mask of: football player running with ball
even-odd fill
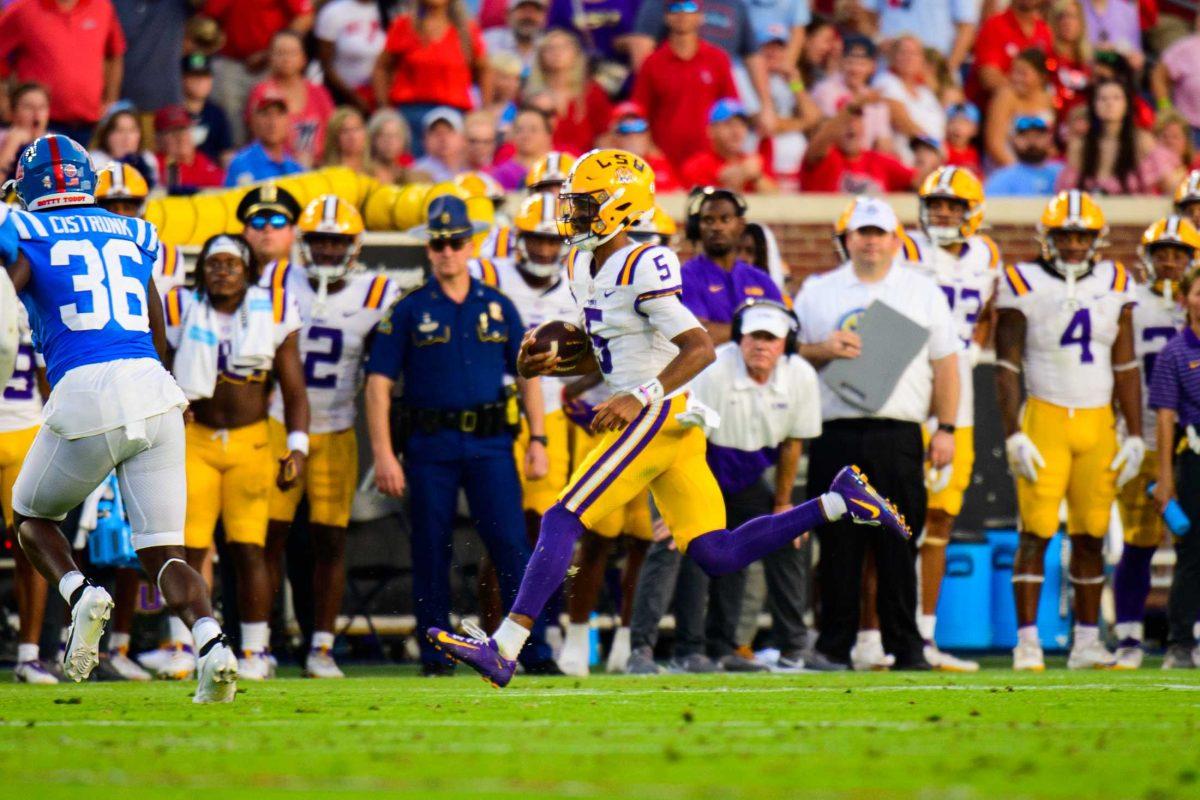
[[[920,546],[920,612],[917,625],[925,642],[924,657],[936,670],[976,672],[979,664],[940,651],[935,643],[936,611],[946,564],[946,552],[954,522],[962,508],[964,493],[970,485],[974,459],[974,400],[972,371],[991,332],[993,301],[1000,258],[996,244],[988,236],[977,233],[983,221],[984,203],[983,188],[977,177],[965,168],[951,166],[939,168],[927,177],[919,189],[918,212],[921,229],[910,234],[902,249],[913,266],[933,278],[946,295],[964,348],[958,360],[960,372],[959,407],[954,428],[955,446],[953,463],[941,470],[930,470],[927,482],[930,491],[923,540]]]
[[[674,252],[664,247],[631,242],[629,227],[654,208],[654,175],[649,165],[629,152],[603,148],[584,155],[571,169],[559,195],[560,231],[573,247],[567,258],[568,281],[592,343],[592,358],[581,359],[568,375],[599,371],[617,392],[598,407],[591,427],[605,436],[577,469],[553,506],[544,515],[538,541],[511,612],[491,637],[474,626],[464,626],[466,637],[432,627],[427,634],[435,646],[478,671],[485,680],[500,688],[509,682],[533,622],[568,571],[577,539],[648,486],[678,546],[712,576],[735,572],[823,523],[849,515],[856,521],[885,526],[899,536],[910,535],[902,518],[855,467],[842,469],[828,492],[788,511],[751,520],[734,531],[727,530],[722,496],[706,461],[703,431],[679,423],[687,400],[682,390],[715,359],[713,343],[698,321],[681,303],[680,267]],[[528,377],[554,373],[561,360],[547,352],[530,354],[531,337],[526,338],[517,362],[520,373]]]
[[[71,621],[63,661],[65,675],[78,682],[87,679],[98,663],[98,644],[114,604],[108,593],[85,578],[73,560],[71,548],[57,524],[115,469],[129,517],[133,543],[148,576],[152,576],[172,612],[191,627],[199,657],[196,702],[231,702],[236,692],[237,660],[214,617],[205,580],[185,562],[183,534],[185,514],[184,420],[185,396],[160,361],[166,348],[163,309],[151,275],[161,247],[153,224],[122,217],[95,206],[96,175],[88,153],[68,136],[50,135],[38,139],[21,154],[17,169],[18,194],[27,211],[11,211],[0,235],[16,230],[20,246],[2,254],[10,279],[31,312],[34,339],[45,358],[52,390],[45,411],[45,423],[36,435],[13,489],[13,506],[20,544],[38,571],[57,586],[70,608]]]
[[[1087,193],[1073,190],[1057,194],[1044,209],[1037,231],[1043,254],[1037,261],[1007,266],[999,284],[996,341],[996,380],[1009,465],[1016,478],[1020,535],[1012,576],[1018,621],[1018,642],[1014,650],[1013,669],[1041,671],[1045,665],[1036,623],[1047,543],[1059,527],[1059,507],[1065,497],[1068,509],[1067,530],[1072,546],[1068,573],[1074,588],[1075,630],[1067,667],[1071,669],[1111,668],[1116,660],[1099,639],[1098,618],[1104,578],[1103,543],[1117,489],[1138,475],[1146,450],[1142,435],[1141,383],[1133,336],[1133,308],[1136,298],[1133,276],[1121,263],[1099,258],[1107,228],[1102,211]],[[1128,434],[1118,450],[1112,401],[1115,395]],[[1028,398],[1022,408],[1020,378],[1023,372]]]
[[[1182,279],[1200,264],[1200,234],[1184,216],[1172,215],[1156,221],[1144,231],[1138,252],[1144,274],[1136,287],[1137,304],[1133,310],[1134,342],[1144,382],[1142,419],[1144,431],[1155,431],[1157,413],[1148,407],[1149,385],[1156,357],[1166,344],[1187,322],[1180,289]],[[1143,661],[1143,617],[1151,583],[1151,560],[1163,539],[1164,524],[1147,489],[1156,479],[1158,464],[1156,457],[1147,457],[1138,475],[1121,489],[1117,498],[1124,535],[1124,547],[1114,575],[1113,587],[1116,610],[1115,634],[1118,641],[1115,666],[1119,669],[1138,669]],[[1153,450],[1157,438],[1151,435],[1147,441],[1147,449]]]

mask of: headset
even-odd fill
[[[694,186],[689,192],[686,205],[685,237],[690,241],[700,241],[699,223],[700,209],[704,202],[711,198],[727,199],[734,204],[740,217],[745,217],[748,210],[748,204],[744,197],[735,191],[710,185],[704,186]]]
[[[742,317],[750,308],[758,306],[765,306],[776,309],[786,315],[790,322],[789,330],[784,340],[784,356],[798,354],[798,338],[800,330],[800,323],[794,312],[783,303],[768,299],[751,299],[738,307],[734,312],[731,327],[731,340],[736,343],[740,343],[742,336]]]

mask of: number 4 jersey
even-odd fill
[[[265,271],[261,285],[279,285],[297,303],[303,323],[299,342],[311,414],[310,433],[317,434],[343,431],[353,427],[356,413],[356,397],[360,387],[364,349],[368,338],[399,296],[400,288],[382,274],[353,272],[345,276],[343,289],[328,294],[323,304],[318,306],[316,290],[310,284],[304,270],[297,265],[281,262],[272,265]],[[282,397],[277,387],[271,397],[270,416],[277,421],[285,421]]]
[[[568,282],[577,304],[582,308],[584,324],[592,342],[594,354],[605,382],[616,391],[627,391],[654,379],[679,352],[671,340],[687,330],[701,327],[699,321],[681,302],[681,273],[677,256],[667,247],[648,245],[630,245],[614,253],[592,274],[593,254],[574,247],[567,256]],[[667,397],[683,392],[682,387]]]
[[[1112,402],[1113,380],[1111,349],[1117,337],[1122,309],[1136,303],[1135,285],[1131,274],[1120,263],[1106,260],[1098,263],[1085,275],[1076,281],[1074,298],[1068,297],[1066,280],[1050,267],[1038,261],[1007,266],[999,283],[997,308],[1020,311],[1026,319],[1024,370],[1026,388],[1031,396],[1065,408],[1092,408],[1108,406]]]

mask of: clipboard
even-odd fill
[[[875,300],[863,313],[857,331],[862,341],[862,352],[857,359],[839,359],[828,364],[821,374],[822,380],[843,400],[869,414],[874,414],[887,402],[905,371],[925,345],[930,335],[927,329],[885,303]]]

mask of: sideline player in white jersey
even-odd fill
[[[1138,475],[1143,459],[1141,382],[1133,335],[1134,278],[1122,264],[1099,257],[1107,227],[1101,208],[1084,192],[1073,190],[1060,193],[1047,204],[1037,229],[1043,255],[1037,261],[1006,266],[997,294],[996,381],[1009,465],[1016,478],[1020,535],[1012,576],[1019,628],[1013,663],[1016,670],[1044,670],[1044,660],[1036,623],[1047,543],[1059,528],[1059,508],[1064,497],[1067,503],[1067,532],[1072,543],[1068,577],[1074,586],[1075,630],[1068,662],[1069,669],[1111,668],[1116,662],[1099,638],[1099,609],[1104,577],[1103,545],[1117,489]],[[1114,397],[1126,424],[1127,436],[1118,449],[1113,407]],[[1023,372],[1027,397],[1022,407],[1020,378]]]
[[[34,439],[12,492],[19,542],[40,574],[55,582],[70,607],[71,621],[63,661],[65,675],[78,682],[87,679],[98,662],[98,644],[114,604],[106,590],[87,581],[73,560],[70,544],[56,525],[115,469],[127,508],[134,548],[173,612],[191,626],[200,657],[196,702],[231,702],[236,692],[237,661],[212,613],[207,585],[184,560],[183,537],[185,501],[183,394],[160,361],[166,346],[163,311],[151,274],[160,247],[154,226],[140,220],[126,219],[94,206],[95,172],[86,150],[66,136],[50,135],[37,139],[19,157],[16,181],[25,211],[12,211],[3,230],[19,236],[19,247],[1,250],[8,274],[30,311],[34,342],[44,355],[52,391],[45,410],[45,423]]]
[[[345,580],[345,539],[359,471],[355,421],[365,343],[399,295],[399,287],[382,275],[363,272],[357,262],[365,226],[356,208],[330,193],[312,199],[298,219],[299,261],[278,261],[267,268],[260,283],[264,286],[282,285],[298,306],[302,323],[299,344],[310,411],[308,459],[303,477],[287,491],[272,486],[265,558],[271,571],[271,590],[277,591],[287,537],[302,498],[308,496],[314,555],[313,577],[314,629],[304,672],[311,678],[343,678],[332,654],[335,621],[341,606]],[[283,396],[277,387],[271,395],[269,429],[273,457],[282,459],[288,452]]]
[[[95,195],[98,206],[118,215],[145,220],[146,207],[149,190],[146,180],[136,168],[123,162],[112,162],[98,173]],[[179,248],[173,243],[160,242],[160,252],[152,270],[156,288],[164,295],[171,289],[185,284],[187,276],[185,259]]]
[[[575,161],[574,157],[566,152],[551,151],[534,163],[526,176],[525,189],[530,197],[545,194],[549,194],[556,197]],[[511,258],[517,255],[517,248],[520,235],[515,225],[507,225],[503,219],[498,219],[480,242],[475,253],[476,257],[483,259]],[[471,182],[462,182],[457,177],[454,181],[470,191],[474,188]]]
[[[964,494],[970,485],[974,461],[974,414],[973,369],[990,335],[994,316],[993,300],[1000,263],[999,249],[991,238],[978,232],[984,215],[984,190],[978,178],[965,168],[944,165],[933,172],[923,181],[918,193],[919,229],[904,237],[902,251],[911,265],[933,278],[946,295],[964,349],[958,360],[960,372],[960,402],[953,429],[955,444],[953,463],[941,470],[930,470],[927,485],[929,491],[928,508],[920,550],[920,608],[917,624],[925,643],[924,656],[931,666],[943,671],[976,672],[979,664],[940,651],[935,643],[936,611],[946,564],[946,551],[956,516],[961,512]]]
[[[1149,385],[1156,356],[1170,339],[1187,323],[1181,297],[1180,284],[1185,275],[1200,266],[1200,233],[1184,216],[1172,215],[1157,220],[1144,231],[1138,251],[1143,273],[1136,287],[1137,304],[1133,310],[1133,329],[1135,348],[1143,378],[1143,431],[1155,430],[1157,414],[1148,406]],[[1118,641],[1116,669],[1138,669],[1143,661],[1143,618],[1151,581],[1151,560],[1164,539],[1164,525],[1147,487],[1156,480],[1157,458],[1147,457],[1138,475],[1121,489],[1117,499],[1123,527],[1124,548],[1114,574],[1115,632]],[[1147,438],[1147,449],[1153,452],[1157,437]]]
[[[18,302],[15,309],[20,335],[13,373],[0,394],[0,507],[5,528],[13,526],[12,489],[24,459],[41,425],[44,395],[48,394],[44,365],[34,351],[26,309]],[[54,684],[58,681],[51,668],[40,660],[39,642],[46,604],[47,582],[34,568],[20,547],[13,551],[19,623],[18,649],[14,675],[15,681],[36,684]]]
[[[711,575],[729,574],[792,541],[818,525],[847,515],[859,522],[883,525],[898,536],[910,535],[896,509],[872,489],[857,468],[847,467],[835,477],[829,492],[790,510],[753,519],[733,531],[727,530],[722,496],[705,458],[703,431],[679,418],[686,411],[686,384],[715,359],[712,340],[682,302],[678,257],[668,248],[630,242],[628,228],[654,208],[654,172],[641,158],[622,150],[596,149],[577,160],[559,195],[560,231],[573,247],[567,258],[568,279],[592,344],[592,359],[584,358],[566,375],[600,372],[617,393],[598,407],[592,428],[606,435],[574,473],[552,508],[544,515],[539,538],[512,609],[492,637],[475,626],[464,626],[467,637],[432,627],[426,633],[437,648],[472,667],[497,688],[508,684],[516,669],[516,658],[546,602],[568,573],[576,543],[584,531],[649,487],[678,546]],[[561,360],[552,354],[531,355],[527,336],[517,361],[520,373],[528,377],[558,372]]]

